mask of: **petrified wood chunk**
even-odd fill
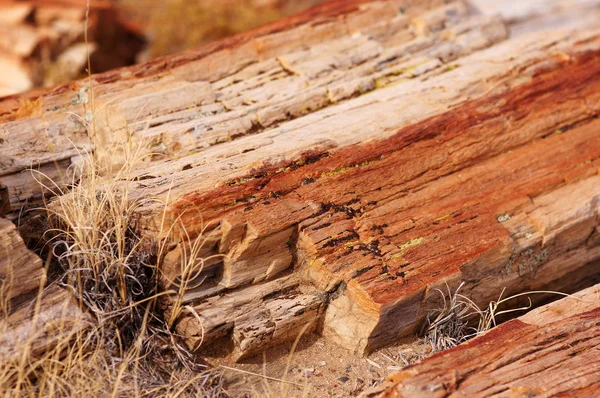
[[[386,382],[373,391],[365,393],[364,397],[396,398],[405,397],[431,397],[546,396],[594,397],[600,395],[600,363],[597,358],[600,347],[600,284],[577,293],[571,298],[566,298],[539,308],[517,319],[506,322],[483,335],[452,349],[440,353],[389,377]]]
[[[116,5],[112,0],[90,1],[88,19],[86,24],[86,0],[0,0],[0,97],[7,96],[37,87],[46,87],[81,77],[87,65],[89,52],[94,71],[102,71],[133,63],[144,42],[140,30],[131,23],[122,20],[117,14]]]
[[[40,96],[28,112],[25,96],[0,104],[0,166],[0,182],[5,212],[10,214],[42,197],[33,180],[20,179],[31,164],[68,178],[67,168],[78,161],[76,147],[94,149],[109,171],[122,160],[112,145],[124,140],[148,145],[154,157],[135,170],[129,192],[133,199],[155,198],[136,208],[144,238],[170,240],[172,250],[165,254],[162,275],[166,288],[182,276],[182,259],[188,258],[196,237],[207,240],[196,256],[209,259],[183,300],[188,307],[178,325],[192,348],[230,338],[237,359],[254,354],[272,344],[294,339],[305,326],[360,354],[390,344],[420,328],[434,288],[466,282],[465,293],[483,305],[506,287],[509,293],[542,288],[571,291],[595,282],[600,251],[597,231],[600,87],[600,33],[593,22],[582,22],[578,30],[553,30],[509,37],[518,19],[503,18],[468,6],[465,2],[410,2],[400,9],[398,1],[331,1],[295,17],[188,53],[93,77],[94,90],[86,91],[85,82],[59,87]],[[94,115],[95,136],[89,140],[83,120]],[[92,92],[97,113],[91,114]]]
[[[9,301],[20,296],[33,291],[40,287],[41,279],[44,273],[41,259],[27,248],[13,223],[6,219],[0,218],[0,300],[5,301]]]
[[[197,319],[188,317],[182,320],[179,325],[179,330],[186,338],[188,344],[192,347],[196,347],[204,341],[212,341],[220,337],[229,336],[234,340],[234,359],[240,359],[255,354],[273,345],[295,338],[298,333],[304,329],[304,333],[310,333],[318,328],[325,296],[315,291],[303,293],[299,285],[299,281],[293,277],[289,276],[269,282],[249,287],[243,290],[208,298],[195,308],[202,322],[202,330],[198,329]]]
[[[69,292],[55,286],[45,287],[45,273],[41,259],[27,248],[12,222],[0,217],[0,361],[7,370],[9,366],[18,366],[18,361],[44,354],[47,350],[55,348],[56,344],[63,343],[84,328],[85,316]]]
[[[59,349],[75,338],[77,334],[90,326],[89,317],[85,314],[69,292],[54,285],[44,290],[42,294],[20,304],[11,315],[4,319],[0,318],[0,361],[8,370],[12,365],[16,369],[27,364],[19,365],[20,361],[33,360],[50,352],[50,358],[56,359],[60,353]]]

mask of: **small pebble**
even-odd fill
[[[315,370],[314,368],[306,368],[303,373],[303,376],[308,377],[312,376],[314,374]]]
[[[510,214],[509,216],[508,212],[497,217],[498,222],[502,223],[511,219]]]
[[[321,361],[316,364],[321,367],[326,366],[326,362],[325,361]]]
[[[337,378],[337,380],[343,383],[346,383],[349,379],[350,378],[346,376],[342,376],[342,377]]]

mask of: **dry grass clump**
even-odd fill
[[[443,301],[442,308],[432,310],[426,321],[425,330],[425,338],[431,346],[433,352],[445,350],[456,346],[467,339],[476,330],[469,326],[469,318],[476,313],[478,308],[474,307],[473,303],[464,296],[458,293],[464,284],[464,282],[459,285],[453,294],[448,286],[448,295],[438,289],[435,290],[440,294]]]
[[[85,321],[85,328],[79,328],[69,321],[65,322],[59,318],[53,322],[53,332],[60,336],[52,345],[42,350],[38,349],[40,342],[38,338],[47,326],[40,326],[39,330],[29,330],[30,337],[16,348],[17,354],[0,365],[0,396],[53,397],[143,397],[158,396],[173,397],[182,396],[195,397],[199,396],[212,397],[221,396],[222,388],[220,377],[217,373],[199,372],[178,368],[175,364],[154,363],[152,357],[144,357],[150,351],[145,346],[149,340],[147,336],[141,334],[129,348],[121,347],[119,351],[114,351],[104,346],[110,339],[105,328],[93,326],[93,322]]]
[[[496,325],[496,318],[501,315],[513,312],[526,310],[531,308],[531,299],[529,305],[525,307],[511,308],[500,311],[499,306],[524,294],[515,295],[503,299],[504,289],[501,293],[497,301],[491,301],[483,311],[477,304],[459,292],[466,282],[462,282],[453,293],[448,289],[447,295],[439,289],[435,290],[441,295],[443,302],[442,308],[431,310],[424,327],[424,338],[430,345],[433,353],[445,350],[456,346],[465,341],[484,333]],[[549,292],[530,292],[525,294],[548,293]],[[474,319],[478,319],[476,325],[472,327]]]
[[[48,326],[36,321],[34,317],[47,316],[42,307],[45,285],[44,280],[36,303],[30,306],[34,321],[26,339],[15,342],[17,354],[0,366],[0,396],[101,396],[136,397],[159,396],[219,397],[224,395],[220,372],[210,371],[188,350],[174,330],[180,309],[169,317],[164,312],[163,297],[179,304],[189,282],[185,277],[178,290],[160,291],[159,280],[160,262],[166,243],[140,238],[135,211],[147,199],[137,200],[130,197],[128,189],[133,169],[148,155],[144,148],[128,143],[120,150],[125,159],[121,168],[108,177],[103,177],[93,154],[81,154],[83,160],[73,175],[70,190],[65,191],[41,176],[39,180],[55,198],[47,205],[49,228],[45,235],[53,260],[50,266],[58,276],[53,283],[73,293],[79,307],[90,316],[77,326],[69,319],[59,317],[52,320],[52,340],[48,340]],[[182,265],[187,271],[187,277],[193,278],[201,271],[202,263],[192,254]],[[9,329],[8,308],[0,322],[0,328]],[[43,339],[51,342],[40,349]],[[1,285],[0,292],[10,287]]]
[[[532,302],[528,295],[537,294],[550,294],[564,296],[570,296],[564,293],[551,291],[530,291],[503,298],[505,290],[504,288],[496,301],[492,301],[483,309],[466,296],[458,293],[466,282],[462,282],[454,292],[447,286],[447,295],[439,289],[435,290],[441,295],[443,304],[441,308],[431,310],[423,329],[424,338],[430,345],[433,353],[445,350],[456,346],[463,342],[486,332],[497,325],[497,317],[519,311],[525,311],[532,308]],[[529,302],[527,306],[510,308],[500,310],[501,306],[520,297],[526,297]]]
[[[110,322],[121,334],[120,338],[129,344],[140,331],[136,328],[142,324],[146,305],[140,305],[154,297],[158,287],[155,269],[157,264],[157,243],[143,240],[137,234],[137,222],[133,217],[135,210],[142,202],[129,199],[127,184],[132,167],[143,159],[143,152],[139,149],[128,152],[126,162],[116,174],[109,178],[101,178],[91,155],[84,155],[83,171],[70,192],[53,192],[57,198],[47,207],[51,227],[47,232],[54,256],[64,275],[60,283],[72,291],[81,301],[102,322]]]

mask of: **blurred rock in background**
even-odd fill
[[[323,0],[221,0],[217,1],[205,0],[117,0],[124,15],[145,27],[150,40],[150,44],[144,56],[145,60],[182,51],[223,37],[232,35],[271,22],[284,16],[299,12],[322,1]]]
[[[92,71],[96,73],[119,67],[178,52],[227,36],[253,28],[300,11],[318,3],[322,0],[106,0],[90,0],[90,7],[87,44],[85,38],[86,0],[0,0],[0,98],[35,88],[52,86],[86,76],[88,52]]]
[[[123,20],[113,2],[105,0],[90,0],[87,43],[85,38],[86,0],[0,0],[0,96],[6,96],[38,87],[47,87],[82,77],[86,72],[89,53],[92,72],[99,72],[134,63],[137,56],[144,47],[146,41],[141,28],[128,21]]]

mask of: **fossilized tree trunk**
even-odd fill
[[[478,1],[475,8],[462,2],[334,1],[261,29],[176,56],[95,76],[90,91],[85,81],[61,86],[36,98],[25,95],[0,104],[0,179],[4,213],[13,218],[23,204],[37,202],[43,195],[28,167],[69,179],[69,166],[78,162],[78,148],[93,149],[109,170],[121,160],[112,145],[123,139],[148,144],[154,158],[137,169],[130,186],[132,198],[161,199],[138,208],[142,235],[148,239],[171,239],[162,270],[165,288],[181,276],[181,262],[198,236],[206,240],[197,257],[207,258],[196,288],[185,293],[185,301],[199,317],[186,311],[177,326],[192,348],[231,339],[237,359],[258,353],[271,345],[294,339],[306,327],[361,355],[417,332],[434,300],[431,289],[466,282],[465,294],[484,305],[506,287],[509,294],[537,288],[574,291],[596,282],[600,250],[598,235],[600,71],[600,35],[594,18],[576,19],[573,15],[599,16],[598,2],[575,2],[567,9],[548,4],[542,11],[517,2],[505,3],[504,15],[492,12],[494,2]],[[94,137],[86,133],[85,117],[94,115]],[[555,21],[567,29],[554,29]]]

